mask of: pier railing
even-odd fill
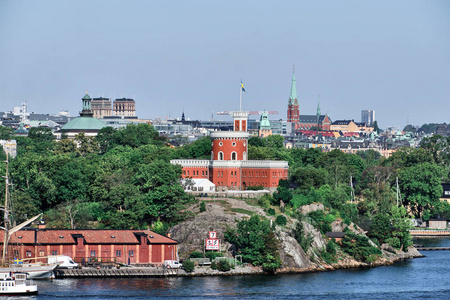
[[[78,263],[80,266],[85,267],[98,267],[96,266],[105,267],[114,267],[123,263],[120,259],[108,257],[74,257],[74,262]]]
[[[414,229],[409,231],[412,236],[450,236],[450,230],[445,229],[439,230],[420,230]]]

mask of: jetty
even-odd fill
[[[450,230],[417,230],[413,229],[415,230],[410,230],[410,232],[411,236],[415,237],[416,236],[450,236]]]
[[[81,269],[56,269],[54,272],[56,278],[72,278],[95,277],[167,277],[182,276],[187,273],[182,269],[151,268],[122,268],[118,269],[114,268],[83,268]]]

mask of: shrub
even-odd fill
[[[211,269],[216,270],[217,270],[217,266],[216,262],[212,262],[211,265]]]
[[[189,258],[204,258],[204,257],[203,253],[198,251],[193,251],[195,252],[190,253]]]
[[[277,225],[284,226],[287,224],[287,220],[285,216],[283,215],[278,215],[276,218],[275,222]]]
[[[246,190],[264,190],[264,187],[260,185],[256,185],[258,186],[247,186]]]
[[[222,272],[226,272],[230,270],[232,266],[231,265],[228,260],[222,259],[224,260],[220,260],[217,264],[217,269]]]
[[[389,245],[393,247],[393,248],[400,249],[401,246],[401,242],[399,238],[397,237],[394,237],[386,239],[386,241]]]
[[[183,266],[184,270],[188,273],[190,273],[194,271],[195,266],[194,262],[189,260],[185,260],[184,262],[183,260]]]
[[[268,214],[274,216],[276,212],[275,211],[273,208],[269,208],[267,211]]]
[[[206,211],[206,206],[205,201],[201,201],[200,206],[200,212],[202,212]]]
[[[308,252],[309,249],[311,245],[313,238],[312,236],[308,234],[307,237],[305,234],[302,221],[302,218],[300,218],[296,225],[296,227],[294,231],[294,236],[297,241],[304,251],[305,253]]]
[[[213,260],[217,257],[220,257],[224,255],[220,252],[214,252],[210,251],[205,253],[205,257],[208,258],[212,261]]]
[[[268,208],[269,207],[271,202],[272,202],[271,198],[273,198],[269,195],[263,195],[263,196],[259,198],[257,202],[259,206],[266,208]]]

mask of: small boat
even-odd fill
[[[0,267],[0,273],[5,273],[9,272],[18,273],[16,272],[22,273],[26,273],[28,274],[27,278],[32,279],[51,279],[55,278],[54,273],[55,268],[58,266],[57,264],[45,265],[38,263],[32,263],[28,264],[15,264],[8,267]]]
[[[27,280],[27,273],[19,273],[21,272],[14,273],[10,272],[8,273],[0,273],[0,296],[5,296],[28,295],[34,295],[38,293],[37,285],[33,284],[32,280]]]

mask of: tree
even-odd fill
[[[379,129],[378,124],[376,120],[373,122],[373,123],[374,133],[375,131],[378,135],[381,131],[380,128]]]
[[[281,260],[278,251],[279,243],[275,236],[268,220],[266,219],[261,219],[258,215],[254,215],[248,220],[243,220],[238,223],[236,229],[228,228],[225,234],[225,238],[231,243],[235,245],[238,253],[242,255],[243,261],[251,263],[258,266],[262,266],[267,272],[273,272],[281,266]]]
[[[6,127],[2,125],[0,125],[0,140],[11,140],[13,129],[9,127]]]
[[[441,184],[441,180],[444,175],[444,169],[441,167],[434,164],[426,163],[422,163],[403,169],[399,171],[399,183],[402,194],[404,194],[404,205],[409,205],[416,218],[420,218],[424,209],[430,209],[439,202],[439,198],[442,194],[443,190]]]

